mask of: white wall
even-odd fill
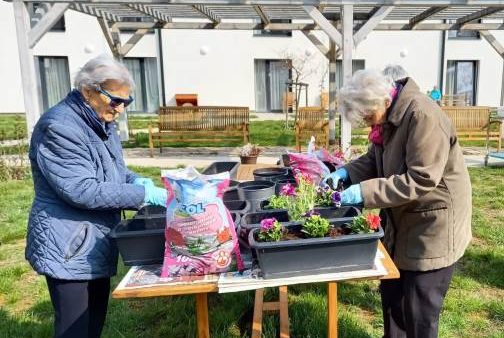
[[[49,32],[38,42],[34,49],[34,56],[68,56],[69,70],[72,82],[77,71],[91,58],[104,53],[111,54],[110,50],[97,21],[94,17],[70,10],[65,12],[65,20],[66,28],[65,32]],[[3,80],[0,84],[0,93],[7,99],[0,102],[0,113],[11,112],[24,112],[24,106],[15,27],[12,4],[0,1],[0,74]],[[128,53],[127,57],[156,57],[154,34],[148,34]],[[124,43],[128,36],[121,37]]]
[[[254,37],[252,31],[168,30],[162,30],[164,60],[166,103],[174,104],[174,95],[178,93],[198,93],[200,105],[231,105],[248,106],[251,110],[255,109],[254,59],[281,59],[284,52],[301,55],[308,49],[313,55],[311,67],[318,70],[303,81],[309,83],[309,105],[319,105],[320,83],[328,61],[301,32],[293,32],[292,38],[278,37]],[[390,63],[397,63],[403,66],[425,92],[440,82],[441,33],[433,31],[394,32],[374,31],[354,51],[354,59],[364,59],[366,68],[381,68]],[[102,53],[111,53],[95,18],[72,10],[65,12],[66,32],[50,32],[43,37],[34,49],[34,55],[53,56],[67,56],[72,79],[77,70],[90,58]],[[503,69],[502,60],[485,40],[446,40],[445,68],[446,72],[446,60],[479,60],[479,71],[477,104],[482,105],[499,105]],[[24,108],[13,12],[11,3],[0,1],[0,74],[3,80],[0,84],[0,92],[5,99],[0,100],[0,112],[23,112]],[[132,57],[156,57],[155,34],[147,34],[127,56]],[[500,41],[504,44],[504,32],[493,32]],[[316,33],[328,45],[327,38],[321,31]],[[200,50],[205,45],[208,49],[207,55],[201,55]],[[327,76],[324,84],[327,91]],[[129,36],[122,36],[124,42]],[[401,56],[401,51],[405,51],[406,55]],[[85,52],[86,47],[92,51]]]

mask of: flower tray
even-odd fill
[[[360,234],[344,235],[336,237],[312,238],[285,240],[277,242],[259,242],[255,239],[260,229],[254,229],[250,232],[248,240],[251,248],[255,253],[260,268],[265,279],[310,275],[367,269],[372,268],[376,254],[378,242],[383,235],[381,226],[377,232],[369,234]],[[291,231],[300,231],[301,224],[286,224],[286,228]],[[347,222],[340,220],[330,221],[332,227],[340,227]]]
[[[150,217],[145,217],[129,219],[121,221],[109,234],[116,242],[120,253],[126,266],[157,264],[162,264],[164,256],[165,244],[166,215],[161,216],[158,215]],[[240,218],[238,213],[230,212],[235,225],[239,224]]]

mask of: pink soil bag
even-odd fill
[[[224,191],[229,187],[229,172],[212,175],[200,175],[192,166],[185,169],[169,170],[162,170],[162,178],[168,193],[165,238],[165,251],[161,277],[163,278],[192,275],[202,275],[229,271],[232,264],[234,251],[238,269],[242,270],[243,266],[239,253],[238,243],[234,223],[229,212],[223,203],[222,198]]]

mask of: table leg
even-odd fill
[[[197,320],[198,338],[210,338],[209,329],[208,308],[208,304],[207,293],[201,293],[195,295],[196,299],[196,312]]]
[[[262,334],[262,327],[263,309],[263,305],[264,289],[257,289],[255,292],[255,297],[252,328],[252,333],[251,338],[261,338]]]
[[[288,290],[287,286],[283,286],[279,287],[279,300],[280,306],[279,304],[280,320],[280,338],[289,338],[289,326],[288,303]]]
[[[338,332],[337,333],[338,324],[337,291],[337,282],[329,282],[328,285],[327,297],[328,317],[328,335],[327,333],[328,338],[337,338]]]

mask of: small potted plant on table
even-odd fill
[[[257,158],[262,151],[262,149],[256,144],[247,143],[247,144],[243,146],[240,150],[239,157],[240,155],[241,164],[256,164],[257,162]]]

